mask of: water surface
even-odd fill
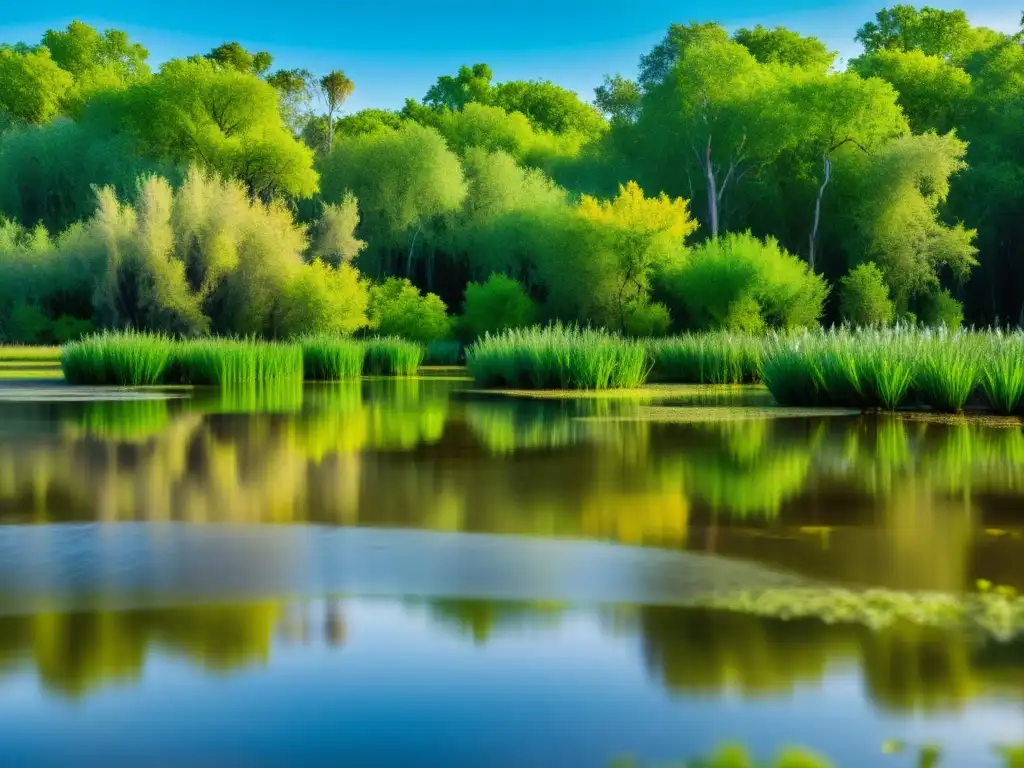
[[[170,392],[159,397],[39,387],[0,397],[0,741],[13,764],[71,760],[291,762],[475,765],[601,765],[622,752],[659,760],[697,755],[723,740],[743,740],[765,758],[786,743],[807,743],[845,765],[911,765],[909,757],[881,757],[881,743],[890,737],[945,745],[948,765],[988,765],[991,743],[1024,742],[1024,647],[954,630],[895,625],[880,630],[680,607],[696,593],[777,585],[820,584],[959,592],[981,579],[1024,587],[1024,432],[1018,427],[866,416],[766,417],[764,390],[725,394],[679,390],[658,403],[600,398],[549,402],[476,395],[455,377],[310,386],[297,393]],[[658,423],[651,405],[690,409],[693,422]],[[712,408],[739,404],[750,418],[718,418]]]

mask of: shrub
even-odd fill
[[[921,318],[926,326],[933,327],[945,327],[950,330],[956,330],[962,326],[964,317],[962,304],[951,295],[947,289],[928,295],[922,300]]]
[[[623,321],[625,335],[633,337],[658,337],[667,335],[671,325],[671,316],[664,304],[639,300],[634,300],[625,306]]]
[[[447,314],[447,307],[439,297],[431,293],[424,295],[406,278],[392,277],[371,289],[369,310],[370,324],[381,336],[395,336],[423,343],[449,337],[451,332],[451,321]]]
[[[764,328],[795,328],[815,325],[821,316],[828,290],[823,278],[811,272],[803,261],[787,252],[772,238],[762,241],[750,234],[730,234],[708,241],[694,249],[680,265],[665,269],[658,282],[659,291],[675,318],[699,329],[722,328],[755,332]]]
[[[868,262],[857,266],[847,275],[840,280],[840,311],[844,321],[853,325],[865,326],[876,325],[888,325],[893,322],[895,315],[895,307],[889,296],[889,291],[881,271],[874,263]]]
[[[518,281],[504,275],[494,273],[482,284],[471,282],[466,287],[465,298],[460,326],[465,339],[469,341],[489,333],[493,334],[509,328],[517,328],[529,326],[536,321],[537,311],[534,304]]]
[[[344,262],[334,268],[317,259],[302,268],[286,289],[282,301],[283,308],[278,331],[285,336],[313,334],[349,335],[368,325],[369,286],[356,269]]]

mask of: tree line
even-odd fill
[[[640,61],[635,79],[609,74],[589,102],[550,81],[496,81],[486,63],[462,67],[398,110],[343,111],[356,85],[341,71],[275,70],[273,55],[228,42],[208,52],[150,68],[147,49],[124,33],[75,22],[34,42],[0,46],[0,339],[29,342],[60,341],[98,327],[150,328],[185,334],[236,333],[284,336],[311,331],[399,333],[426,341],[548,320],[597,324],[638,336],[719,327],[753,331],[835,322],[1017,325],[1024,321],[1024,143],[1024,37],[971,26],[963,12],[899,5],[881,10],[854,33],[865,51],[842,69],[824,42],[782,27],[727,30],[717,23],[675,24]]]

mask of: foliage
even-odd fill
[[[783,27],[770,29],[757,24],[753,29],[745,28],[738,29],[733,35],[733,40],[742,45],[762,64],[780,64],[812,70],[825,71],[831,68],[837,53],[829,50],[823,42],[814,37],[806,37]]]
[[[58,114],[62,100],[73,84],[73,78],[53,61],[48,50],[44,48],[29,52],[21,52],[0,48],[0,113],[5,112],[17,120],[35,124],[42,124]]]
[[[658,302],[651,302],[644,299],[635,298],[624,304],[622,321],[624,334],[633,337],[657,337],[664,336],[669,332],[672,322],[672,318],[666,306]]]
[[[367,315],[370,296],[369,286],[354,267],[344,263],[334,267],[317,259],[301,269],[285,287],[282,302],[281,316],[277,323],[278,334],[285,336],[297,336],[310,333],[348,335],[370,324]]]
[[[179,164],[195,163],[207,170],[242,181],[249,192],[267,201],[280,194],[311,195],[317,190],[312,151],[292,137],[282,120],[275,88],[254,75],[218,65],[206,59],[171,60],[153,77],[133,84],[124,90],[103,92],[86,105],[85,124],[95,123],[99,130],[130,135],[141,154]]]
[[[787,252],[772,238],[762,241],[748,233],[728,235],[709,241],[694,249],[683,263],[666,271],[660,281],[660,292],[675,318],[697,329],[725,329],[755,332],[768,328],[798,328],[815,324],[821,316],[828,288],[821,276],[811,273],[805,264]]]
[[[518,282],[504,275],[494,273],[482,284],[471,282],[467,285],[460,323],[460,330],[469,342],[478,337],[512,328],[520,328],[532,325],[537,320],[537,311],[534,304]]]
[[[161,383],[169,366],[173,342],[167,336],[130,332],[106,333],[90,336],[62,347],[60,359],[65,378],[69,383],[89,385],[148,385]]]
[[[840,310],[843,320],[854,325],[890,325],[895,317],[895,307],[889,296],[889,291],[884,281],[884,276],[875,264],[869,262],[857,266],[846,276],[840,280],[839,290]]]
[[[451,332],[451,324],[445,304],[433,293],[423,295],[408,279],[392,277],[382,283],[371,287],[369,309],[370,325],[379,333],[386,336],[394,336],[423,343],[448,337]]]

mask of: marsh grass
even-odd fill
[[[916,340],[914,383],[914,389],[922,400],[935,411],[945,413],[959,413],[980,383],[982,359],[988,345],[980,334],[965,332],[950,333],[940,332],[925,332]]]
[[[167,379],[169,383],[239,387],[303,380],[303,351],[299,344],[267,342],[256,339],[215,339],[211,338],[175,342],[172,347]]]
[[[308,381],[335,381],[357,377],[362,374],[366,355],[366,348],[363,343],[349,338],[326,335],[305,336],[299,340],[302,350],[304,378]]]
[[[425,348],[420,344],[395,337],[376,337],[365,341],[365,355],[362,373],[369,375],[402,376],[414,376],[425,355]]]
[[[496,388],[598,390],[613,388],[634,388],[644,384],[650,372],[651,364],[646,346],[641,342],[623,338],[605,331],[557,324],[551,326],[509,330],[496,335],[486,335],[466,350],[466,369],[479,387]]]
[[[1017,411],[1024,395],[1024,335],[1019,332],[1006,335],[996,332],[990,342],[992,347],[989,351],[981,376],[981,384],[986,398],[992,409],[1001,414],[1008,415]]]
[[[753,336],[728,332],[708,332],[655,340],[648,342],[648,348],[653,364],[650,381],[693,384],[732,384],[751,383],[760,380],[763,340]]]
[[[64,346],[60,354],[61,366],[66,379],[70,384],[134,386],[163,384],[175,343],[170,337],[160,334],[141,333],[132,331],[106,332],[85,337]]]
[[[457,341],[436,340],[427,343],[423,364],[430,366],[458,366],[462,360],[463,354],[462,345]]]

